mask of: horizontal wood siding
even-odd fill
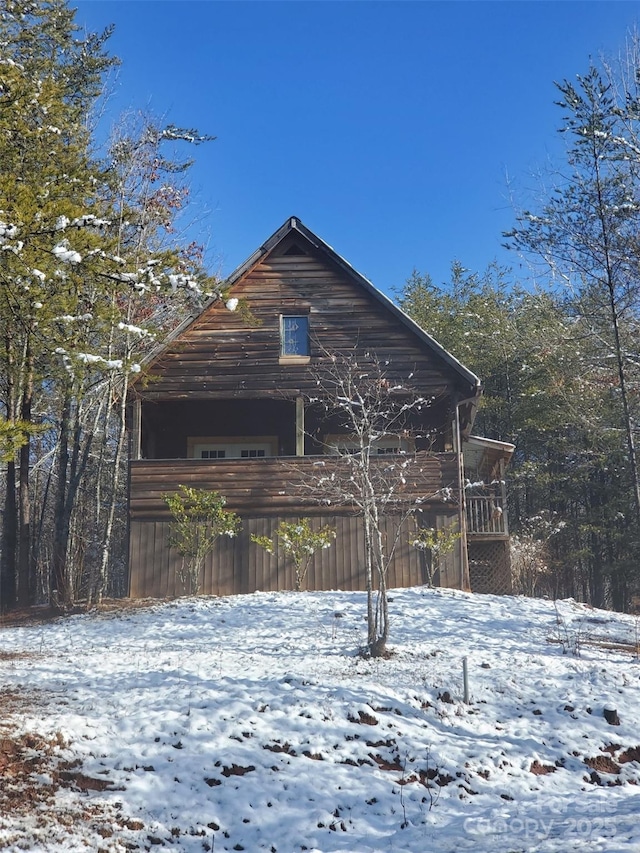
[[[274,537],[279,522],[284,519],[290,521],[297,516],[277,516],[264,517],[243,516],[243,530],[236,538],[219,537],[206,561],[201,582],[201,594],[227,595],[266,591],[290,590],[296,588],[293,567],[277,547],[272,556],[251,541],[252,534]],[[131,596],[136,598],[149,597],[161,598],[178,596],[185,592],[179,579],[181,557],[168,544],[168,523],[156,520],[136,520],[131,522],[130,539],[131,569]],[[366,579],[364,563],[364,533],[361,517],[323,515],[313,518],[314,527],[329,524],[336,528],[337,538],[331,547],[314,554],[303,588],[316,590],[342,589],[349,590],[366,590]],[[420,585],[427,582],[425,554],[410,545],[414,528],[412,520],[405,522],[400,542],[388,572],[387,583],[390,588]],[[389,543],[395,536],[398,520],[388,516],[383,523],[383,536]]]
[[[322,362],[323,352],[352,351],[355,346],[360,354],[374,351],[381,362],[388,364],[388,378],[406,381],[410,375],[413,386],[423,394],[441,396],[460,386],[461,377],[377,299],[323,253],[309,245],[307,255],[291,256],[283,255],[290,243],[285,239],[281,245],[233,285],[233,295],[243,299],[252,315],[242,311],[230,312],[221,304],[212,304],[166,348],[149,367],[150,382],[146,385],[144,377],[137,381],[138,391],[143,397],[166,399],[252,397],[278,397],[317,392],[313,368]],[[280,364],[279,316],[286,312],[309,314],[312,364]]]
[[[168,520],[170,516],[164,497],[168,493],[176,491],[182,485],[217,491],[226,498],[228,508],[241,513],[262,514],[286,511],[290,513],[321,514],[323,510],[308,486],[316,471],[330,472],[332,466],[340,465],[340,460],[330,456],[312,457],[273,457],[254,459],[192,460],[136,460],[130,462],[130,519],[149,518]],[[427,503],[441,504],[443,500],[439,493],[444,489],[456,489],[457,471],[455,454],[422,452],[406,458],[413,460],[408,470],[404,496],[409,500],[421,499]],[[380,464],[389,464],[389,457],[380,459]]]

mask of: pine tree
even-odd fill
[[[640,483],[630,385],[637,356],[636,348],[628,349],[629,321],[637,326],[640,291],[638,285],[640,266],[637,238],[640,228],[640,205],[637,200],[640,152],[625,135],[626,128],[637,125],[640,117],[633,95],[628,93],[621,99],[599,69],[592,65],[586,75],[578,77],[577,85],[566,81],[558,86],[562,98],[559,105],[565,112],[562,128],[568,139],[568,176],[564,175],[539,213],[524,211],[518,218],[518,225],[506,235],[512,247],[542,259],[553,277],[570,289],[574,304],[594,341],[594,355],[607,375],[607,384],[619,394],[618,424],[626,438],[628,476],[635,524],[640,528]]]
[[[602,606],[613,601],[617,567],[623,564],[629,549],[621,530],[624,470],[618,430],[613,429],[615,402],[611,398],[606,364],[597,361],[597,343],[581,310],[557,293],[524,290],[511,281],[507,273],[491,268],[483,275],[465,272],[459,263],[454,265],[451,285],[437,289],[428,277],[414,273],[401,295],[402,308],[483,379],[484,391],[475,428],[482,435],[516,443],[516,449],[509,473],[509,528],[519,536],[541,540],[553,559],[553,572],[545,578],[547,593],[576,596]]]
[[[5,419],[11,424],[31,422],[36,384],[48,377],[50,364],[47,352],[55,339],[50,333],[56,317],[64,314],[69,295],[64,266],[72,268],[78,249],[70,250],[66,241],[67,225],[84,213],[94,191],[86,154],[88,139],[84,123],[89,107],[100,90],[102,76],[113,63],[102,51],[103,37],[76,40],[72,12],[62,1],[36,4],[19,0],[7,3],[0,21],[3,57],[0,63],[0,156],[4,167],[0,176],[0,320],[2,327],[4,382],[2,397]],[[30,598],[30,538],[31,514],[29,480],[31,433],[25,430],[16,473],[15,458],[7,462],[2,552],[2,607],[14,603],[14,564],[18,566],[18,597],[23,604]]]
[[[0,65],[0,257],[0,319],[3,416],[9,425],[43,423],[50,435],[50,454],[41,467],[47,470],[37,535],[32,529],[30,474],[35,428],[25,429],[18,457],[7,461],[0,589],[2,607],[11,606],[16,596],[25,604],[35,593],[34,572],[42,552],[50,552],[48,585],[59,602],[69,604],[77,593],[80,561],[74,559],[73,528],[82,486],[98,436],[106,443],[116,428],[116,471],[122,458],[123,415],[129,374],[137,369],[135,348],[146,332],[134,317],[141,305],[160,291],[183,288],[197,294],[215,291],[215,282],[204,273],[198,253],[161,240],[170,229],[183,199],[169,178],[189,167],[159,153],[161,144],[203,140],[197,134],[145,123],[135,145],[128,136],[101,162],[93,154],[88,119],[102,91],[105,76],[117,61],[104,50],[109,34],[81,36],[74,22],[74,13],[63,0],[34,3],[20,0],[7,4],[0,21],[0,39],[5,47]],[[112,535],[112,511],[101,526],[108,539]],[[120,421],[114,425],[112,415],[114,399],[120,401]],[[141,150],[148,158],[141,167]]]

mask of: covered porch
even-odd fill
[[[471,435],[464,446],[463,454],[465,479],[463,494],[466,520],[470,583],[473,592],[508,594],[512,592],[510,549],[505,470],[515,449],[513,444]]]
[[[336,417],[328,417],[323,405],[306,402],[301,396],[288,398],[274,392],[266,396],[258,400],[252,397],[217,398],[209,395],[205,398],[180,400],[155,397],[151,391],[131,403],[131,459],[231,459],[266,457],[314,456],[330,452],[330,439],[344,431]],[[453,446],[448,400],[442,399],[425,408],[407,424],[407,433],[411,435],[411,450],[441,452],[450,451]]]

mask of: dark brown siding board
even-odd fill
[[[351,526],[350,537],[350,553],[349,580],[351,589],[356,590],[366,586],[365,569],[365,550],[364,535],[360,525],[358,526],[354,525],[352,519],[347,519]]]
[[[258,553],[258,549],[255,544],[248,541],[248,585],[247,592],[251,592],[261,588],[261,587],[258,581],[257,568],[256,564],[259,557]]]
[[[383,517],[382,524],[383,540],[385,544],[385,549],[389,549],[393,543],[393,539],[398,523],[398,519],[393,517]],[[395,554],[389,562],[387,574],[387,586],[394,587],[401,584],[401,573],[397,570],[399,569]]]
[[[322,579],[328,579],[324,581],[326,587],[332,588],[336,588],[341,585],[345,588],[344,580],[340,584],[340,576],[344,577],[344,566],[340,572],[340,557],[344,558],[344,553],[345,545],[343,544],[340,550],[336,542],[345,542],[340,535],[343,517],[339,516],[330,517],[332,516],[322,515],[318,520],[318,527],[325,526],[332,526],[335,530],[338,538],[334,539],[330,547],[319,551],[314,561],[319,565]]]
[[[161,523],[155,523],[153,529],[153,544],[152,559],[150,562],[149,581],[152,597],[157,598],[166,598],[168,591],[168,573],[165,569],[165,561],[167,549],[163,540],[163,529],[164,525]]]
[[[143,537],[143,552],[145,556],[144,573],[144,584],[148,596],[154,597],[155,565],[154,567],[155,557],[156,531],[156,525],[154,524],[147,528]]]
[[[403,568],[399,559],[400,555],[400,544],[398,541],[391,561],[390,572],[392,576],[388,583],[391,587],[403,586],[405,582],[403,575]],[[397,528],[403,522],[392,515],[391,517],[385,517],[383,528],[385,535],[385,546],[388,551],[391,548],[395,537]]]
[[[255,560],[257,555],[265,549],[250,541],[253,535],[262,536],[269,536],[270,531],[264,519],[248,517],[243,522],[243,527],[246,528],[246,538],[248,545],[249,552],[248,557],[249,561]],[[266,554],[267,557],[271,556]],[[251,585],[249,581],[249,586]]]
[[[150,596],[150,591],[148,583],[149,570],[152,565],[153,556],[148,543],[153,540],[153,532],[154,534],[153,524],[141,526],[140,531],[141,584],[145,597]]]
[[[216,573],[213,566],[220,560],[220,539],[215,542],[211,551],[205,558],[200,581],[201,589],[208,589],[214,594],[219,594]]]
[[[216,490],[226,497],[228,508],[241,513],[272,511],[275,515],[285,509],[288,515],[295,513],[322,515],[322,510],[313,494],[300,487],[302,480],[310,476],[318,457],[307,457],[283,459],[273,457],[257,460],[138,460],[130,464],[130,510],[132,519],[145,518],[169,519],[170,515],[163,496],[168,492],[176,491],[180,484]],[[407,494],[417,497],[426,497],[426,503],[442,501],[432,497],[440,488],[453,486],[456,481],[457,473],[454,454],[424,454],[408,481]],[[340,462],[332,457],[321,457],[325,469]],[[293,480],[298,475],[298,486]]]
[[[210,588],[215,595],[225,595],[232,591],[226,581],[227,577],[230,577],[229,568],[232,570],[235,553],[235,537],[219,536],[215,543],[207,565],[209,590]]]
[[[166,589],[167,596],[171,598],[176,597],[181,593],[181,585],[177,573],[177,568],[178,564],[182,559],[178,553],[172,548],[168,546],[169,537],[171,529],[171,523],[167,521],[159,522],[163,544],[163,552],[162,567],[167,576]]]
[[[225,565],[228,559],[227,546],[229,541],[229,537],[219,536],[215,542],[211,552],[205,561],[205,567],[203,588],[208,590],[217,595],[221,594],[221,589],[222,585],[221,580]]]
[[[274,537],[278,522],[286,516],[245,517],[243,531],[235,538],[219,537],[207,560],[201,590],[203,594],[226,595],[257,591],[291,590],[295,588],[294,572],[290,560],[285,560],[281,549],[272,556],[250,541],[250,532],[257,532]],[[167,542],[169,523],[160,521],[142,520],[131,523],[131,597],[172,597],[185,593],[177,574],[182,559],[174,549],[169,549]],[[364,537],[362,519],[353,515],[320,516],[314,521],[318,526],[328,524],[335,526],[338,535],[331,548],[320,551],[315,555],[303,588],[362,590],[367,589],[364,567]],[[389,587],[421,585],[427,581],[422,565],[425,557],[410,545],[411,530],[405,523],[403,540],[390,565],[387,578]],[[458,586],[457,554],[453,553],[444,562],[441,584]],[[397,520],[385,519],[384,530],[390,536]]]
[[[358,544],[361,537],[362,523],[353,516],[339,516],[338,531],[340,538],[336,540],[336,571],[340,580],[337,584],[342,588],[350,590],[358,589],[360,585],[358,559]]]
[[[153,564],[153,552],[151,546],[155,539],[155,521],[151,524],[145,525],[141,528],[141,543],[140,548],[142,561],[141,565],[142,569],[142,585],[145,597],[151,596],[152,592]]]
[[[246,300],[255,318],[256,325],[248,325],[239,312],[233,314],[217,303],[211,306],[168,347],[149,369],[154,381],[140,391],[143,396],[176,391],[187,395],[238,391],[256,395],[276,388],[278,393],[315,390],[315,378],[307,366],[279,365],[279,314],[285,311],[310,310],[312,356],[317,359],[324,350],[352,350],[355,343],[362,351],[374,349],[382,360],[389,360],[390,377],[406,378],[412,372],[422,393],[430,388],[451,389],[460,385],[460,376],[378,300],[324,256],[318,255],[294,266],[280,263],[280,259],[266,258],[234,285],[232,292]]]
[[[322,582],[321,580],[327,571],[325,567],[326,563],[324,556],[326,552],[315,553],[308,569],[304,583],[303,588],[308,589],[318,589],[322,588]],[[324,518],[320,517],[317,521],[319,522],[319,526],[324,523]]]
[[[140,572],[141,568],[144,564],[144,560],[140,550],[141,522],[130,521],[129,528],[129,593],[130,597],[135,599],[144,597],[140,581]]]
[[[153,532],[153,555],[150,574],[147,581],[152,592],[152,597],[162,598],[171,597],[169,562],[169,549],[167,545],[169,530],[169,525],[162,522],[155,522]]]
[[[224,561],[221,566],[220,575],[219,573],[220,594],[232,594],[235,589],[235,582],[234,578],[236,565],[240,562],[240,541],[238,536],[234,536],[232,540],[224,539],[227,544],[227,550]]]
[[[140,549],[141,528],[144,522],[140,522],[130,521],[129,528],[129,593],[130,597],[135,599],[144,597],[144,594],[141,582],[141,571],[144,564],[144,559]]]
[[[413,519],[408,519],[405,523],[407,531],[404,537],[400,540],[396,560],[400,564],[402,575],[402,580],[399,586],[406,587],[416,586],[418,582],[415,570],[415,563],[414,554],[416,549],[409,543],[413,535]]]
[[[242,555],[240,560],[241,570],[241,576],[242,582],[239,591],[246,594],[254,591],[250,583],[250,553],[252,545],[250,541],[249,526],[244,526],[240,534],[241,549]]]

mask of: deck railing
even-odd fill
[[[196,460],[190,459],[136,460],[130,462],[130,513],[132,518],[170,518],[164,495],[177,489],[180,484],[219,491],[226,498],[228,508],[241,513],[287,512],[296,513],[315,509],[326,513],[326,502],[321,500],[323,488],[310,488],[315,478],[328,475],[344,466],[344,460],[330,456],[308,456],[304,457],[272,457],[241,459]],[[455,492],[457,465],[455,454],[421,452],[412,457],[412,464],[403,474],[402,496],[406,501],[424,500],[426,504],[455,507]],[[390,465],[389,457],[380,456],[375,459],[375,465]]]
[[[468,529],[468,534],[507,534],[506,516],[503,498],[497,495],[487,496],[467,495],[465,499]]]

